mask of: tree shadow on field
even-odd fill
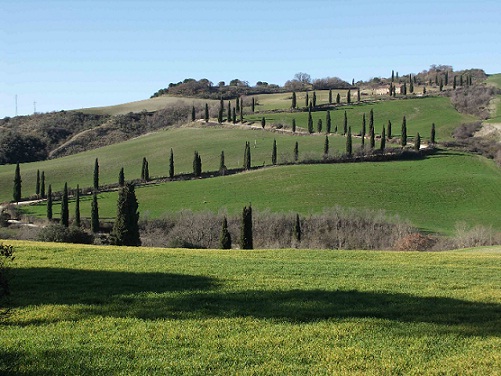
[[[140,273],[44,268],[16,269],[12,287],[14,307],[51,304],[64,306],[64,317],[59,313],[36,320],[17,322],[13,316],[13,325],[20,325],[68,320],[78,320],[96,316],[111,317],[131,317],[143,319],[191,319],[247,317],[293,323],[307,323],[333,319],[374,318],[407,323],[426,323],[439,325],[440,329],[433,327],[434,333],[438,330],[465,335],[501,336],[501,304],[475,302],[442,297],[423,297],[400,293],[352,291],[346,290],[291,290],[287,291],[257,290],[228,291],[222,289],[222,281],[210,277],[161,273]]]

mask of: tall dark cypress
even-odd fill
[[[294,117],[292,120],[292,132],[295,133],[296,131],[296,121]]]
[[[242,215],[241,239],[241,249],[253,249],[253,233],[252,214],[252,210],[251,205],[244,207]]]
[[[119,172],[118,181],[118,183],[119,187],[123,187],[125,184],[124,168],[122,167]]]
[[[36,180],[36,184],[35,191],[37,197],[41,196],[40,195],[40,172],[37,168]]]
[[[193,123],[196,119],[196,112],[194,104],[192,107],[191,118],[191,119]]]
[[[317,99],[315,90],[313,93],[312,100],[312,104],[315,109],[316,107]]]
[[[220,107],[218,113],[218,118],[217,120],[220,125],[223,121],[223,107]]]
[[[374,114],[373,109],[370,110],[369,119],[369,130],[373,128],[374,128]]]
[[[220,248],[223,249],[231,249],[232,243],[231,237],[230,233],[228,229],[228,225],[226,215],[224,218],[223,216],[222,226],[220,236]]]
[[[436,139],[435,141],[436,136],[435,123],[432,123],[430,138],[430,142],[431,144],[435,144],[436,143]]]
[[[48,187],[47,198],[47,218],[49,221],[52,220],[53,216],[53,209],[52,190],[50,183]]]
[[[224,151],[221,151],[220,158],[220,160],[219,171],[221,175],[225,175],[224,174],[226,171],[225,158]]]
[[[202,169],[202,165],[201,158],[198,152],[196,150],[194,153],[193,168],[193,172],[195,177],[200,177],[201,175]]]
[[[100,229],[99,216],[98,201],[97,192],[94,191],[91,206],[91,230],[93,233],[97,233]]]
[[[293,232],[294,240],[297,242],[301,242],[302,235],[302,231],[300,219],[299,214],[296,214],[295,222],[294,223]]]
[[[324,156],[327,156],[329,153],[329,140],[327,135],[326,134],[324,144],[324,148],[323,152]]]
[[[45,175],[44,171],[42,171],[41,176],[40,194],[41,199],[46,197],[45,186]]]
[[[172,179],[174,178],[174,172],[175,174],[174,167],[174,159],[173,150],[171,147],[170,151],[169,164],[169,178]]]
[[[388,120],[387,129],[387,138],[390,139],[392,138],[392,124],[390,120]]]
[[[256,102],[255,104],[255,99],[256,98],[252,97],[252,102],[251,109],[254,114],[255,110],[255,108]]]
[[[348,112],[344,111],[344,117],[343,130],[343,134],[344,136],[347,132],[348,128],[348,122],[347,113]]]
[[[402,147],[406,146],[407,142],[407,131],[406,122],[406,118],[404,115],[401,128],[401,145]]]
[[[277,148],[276,139],[273,140],[272,155],[272,165],[276,165],[277,163]]]
[[[421,142],[421,138],[419,132],[418,132],[416,136],[415,142],[414,145],[415,150],[418,151],[420,150]]]
[[[313,133],[313,121],[311,111],[309,111],[308,116],[308,133]]]
[[[228,101],[227,119],[228,122],[231,122],[232,120],[232,110],[231,101]]]
[[[309,98],[309,94],[310,93],[306,92],[305,102],[305,106],[308,107],[309,105],[309,101],[310,103]]]
[[[19,161],[16,165],[15,172],[14,180],[13,193],[13,198],[15,202],[19,202],[21,200],[22,192],[22,182],[20,170],[20,166]]]
[[[326,114],[326,132],[327,134],[331,133],[331,129],[332,123],[330,113],[330,111],[327,111]]]
[[[319,118],[317,122],[317,132],[319,133],[323,132],[322,131],[323,126],[322,119]]]
[[[381,139],[380,150],[383,151],[384,151],[386,142],[385,127],[383,126],[381,135]]]
[[[347,93],[347,103],[350,104],[351,102],[351,90],[349,89]]]
[[[375,148],[375,130],[373,126],[370,130],[370,148],[373,149]]]
[[[98,158],[95,159],[93,178],[93,187],[95,191],[99,190],[99,165]]]
[[[245,170],[250,170],[251,166],[251,160],[250,143],[248,142],[246,142],[244,154],[244,166],[243,166]]]
[[[240,97],[237,97],[235,103],[236,112],[239,112],[240,110]]]
[[[110,237],[112,244],[116,245],[135,246],[140,246],[141,244],[138,222],[139,219],[138,204],[135,193],[134,184],[129,183],[119,189],[119,192],[117,204],[117,214]]]
[[[360,88],[358,88],[357,91],[357,101],[360,102],[361,100],[361,95]]]
[[[351,127],[348,127],[348,130],[346,140],[346,154],[349,156],[353,155],[352,154],[352,140]]]
[[[80,193],[79,186],[78,184],[75,193],[75,210],[74,225],[78,227],[82,226],[81,225],[80,208]]]
[[[333,89],[329,89],[329,95],[328,99],[329,97],[328,101],[329,99],[329,104],[332,104],[333,103],[332,90]]]
[[[298,143],[296,140],[294,150],[294,161],[297,162],[298,160]]]
[[[291,108],[294,109],[297,107],[297,98],[295,90],[292,94],[292,99]]]
[[[261,125],[264,130],[266,123],[266,121],[265,117],[262,117],[261,121]]]
[[[366,126],[366,117],[364,112],[362,122],[361,138],[361,142],[362,148],[363,148],[365,144]]]
[[[65,183],[61,204],[61,224],[66,227],[70,226],[69,225],[69,215],[68,194],[68,190],[67,183]]]
[[[209,121],[209,108],[207,102],[205,105],[204,119],[206,123]]]
[[[337,93],[336,100],[336,104],[340,104],[341,98],[340,93]]]
[[[233,124],[236,124],[237,120],[236,112],[236,108],[234,107],[233,106],[232,113],[232,120]]]

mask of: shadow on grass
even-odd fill
[[[193,319],[246,317],[295,323],[306,323],[332,319],[373,318],[402,322],[437,324],[443,331],[466,335],[501,336],[501,304],[474,302],[442,297],[422,297],[399,293],[326,290],[295,290],[285,291],[263,290],[221,291],[221,281],[210,277],[156,273],[137,273],[40,268],[16,270],[16,281],[13,285],[13,293],[18,297],[13,301],[17,307],[51,304],[69,306],[64,309],[64,317],[55,316],[17,324],[43,323],[64,320],[78,320],[94,316],[115,317],[131,317],[145,319]]]

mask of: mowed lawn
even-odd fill
[[[277,212],[298,212],[304,215],[336,206],[383,210],[411,221],[413,225],[428,231],[451,234],[458,222],[466,222],[469,226],[480,225],[501,229],[501,171],[493,162],[478,156],[449,152],[440,152],[423,160],[370,163],[355,163],[315,165],[280,166],[251,171],[236,175],[197,180],[168,182],[136,188],[136,192],[142,217],[159,217],[168,212],[175,212],[185,209],[217,212],[224,209],[231,213],[240,213],[243,207],[251,203],[255,210],[269,210]],[[117,192],[99,194],[99,208],[101,218],[113,218],[116,214]],[[27,213],[44,217],[46,212],[46,204],[28,207]],[[80,207],[83,217],[90,217],[90,196],[82,198]],[[52,207],[56,218],[60,214],[59,202]],[[70,201],[70,216],[73,215],[74,203]]]
[[[497,247],[452,252],[430,253],[300,250],[226,251],[119,248],[12,241],[17,250],[12,276],[11,314],[0,323],[0,373],[4,375],[163,375],[167,374],[322,375],[412,374],[417,375],[495,375],[501,368],[501,249]]]

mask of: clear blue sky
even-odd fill
[[[392,69],[402,74],[419,72],[434,64],[452,65],[454,69],[483,68],[488,73],[501,73],[501,0],[445,1],[305,0],[301,1],[257,0],[96,1],[62,0],[56,1],[0,0],[0,118],[15,115],[15,97],[17,93],[19,114],[32,114],[34,100],[38,112],[116,104],[148,98],[154,91],[185,78],[207,78],[215,83],[236,78],[248,81],[252,86],[257,81],[282,84],[299,72],[309,73],[312,78],[336,76],[348,81],[390,75]]]

